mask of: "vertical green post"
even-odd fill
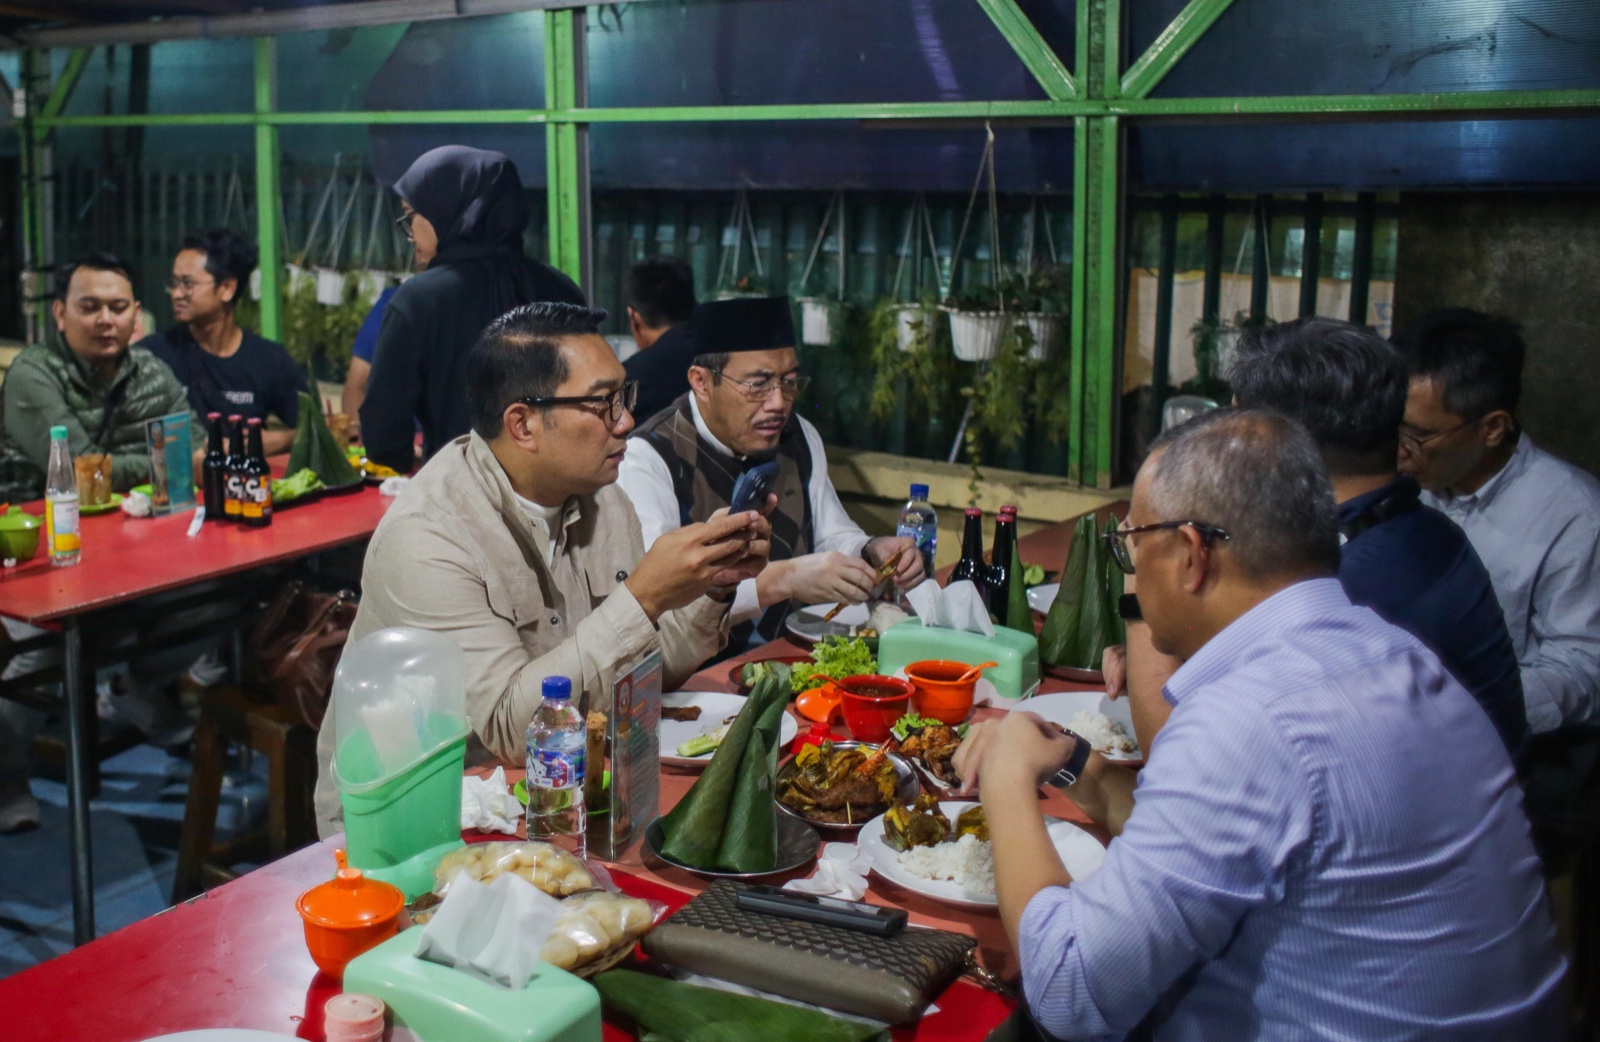
[[[588,125],[564,121],[547,123],[548,250],[550,263],[576,281],[587,293],[592,287],[592,274],[589,270],[588,213]],[[563,9],[544,12],[545,104],[546,109],[568,110],[586,107],[587,95],[583,48],[584,10]]]
[[[257,230],[261,279],[260,334],[267,339],[282,340],[280,307],[283,265],[280,253],[280,155],[278,127],[273,124],[259,120],[255,126]],[[254,110],[257,115],[271,114],[276,109],[276,57],[275,40],[270,37],[255,38],[254,63]]]
[[[1072,391],[1068,477],[1086,484],[1109,488],[1113,474],[1114,418],[1118,396],[1117,363],[1121,276],[1122,156],[1123,130],[1119,117],[1095,115],[1074,118],[1073,256],[1071,338]],[[1084,0],[1079,4],[1077,66],[1082,93],[1092,100],[1113,97],[1120,88],[1121,0]]]
[[[49,86],[50,55],[48,50],[27,49],[22,52],[18,90],[23,93],[23,117],[18,121],[21,187],[21,238],[23,250],[23,303],[25,324],[24,337],[32,343],[46,340],[48,323],[44,317],[44,285],[45,249],[43,183],[40,175],[41,139],[34,122],[40,99]]]

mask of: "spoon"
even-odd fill
[[[997,662],[992,661],[971,667],[969,671],[949,683],[956,684],[962,684],[977,677],[983,670],[998,666]]]

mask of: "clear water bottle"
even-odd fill
[[[584,789],[586,730],[584,718],[571,700],[572,685],[569,678],[562,676],[545,677],[542,686],[543,702],[528,725],[526,737],[528,807],[526,820],[528,838],[550,841],[582,857],[586,855]]]
[[[924,575],[933,577],[938,535],[936,512],[928,501],[929,490],[926,484],[911,484],[910,489],[910,498],[900,512],[896,535],[909,538],[914,541],[923,559]]]
[[[67,427],[52,426],[46,481],[46,539],[51,564],[58,566],[76,565],[80,560],[79,498],[74,460],[69,445]]]

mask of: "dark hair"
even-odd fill
[[[1335,501],[1322,457],[1308,433],[1290,418],[1264,408],[1229,407],[1205,413],[1160,435],[1151,445],[1151,452],[1163,450],[1149,485],[1150,506],[1162,520],[1195,520],[1217,525],[1229,534],[1227,546],[1245,574],[1258,579],[1310,573],[1336,574],[1340,557]]]
[[[219,283],[230,279],[236,282],[236,293],[229,306],[238,304],[241,293],[247,289],[250,277],[258,263],[258,250],[241,236],[227,228],[215,227],[185,235],[180,243],[179,251],[194,250],[205,254],[205,269]]]
[[[714,383],[720,383],[721,373],[730,360],[731,353],[727,352],[697,354],[692,360],[692,366],[704,368],[712,372]]]
[[[94,271],[114,272],[124,276],[132,286],[136,281],[133,267],[116,255],[108,252],[93,252],[62,263],[56,269],[54,275],[54,298],[65,301],[69,292],[72,278],[81,267]]]
[[[675,257],[650,257],[634,265],[627,274],[626,289],[628,304],[650,329],[690,322],[696,304],[693,270],[685,260]]]
[[[1270,408],[1298,422],[1309,433],[1322,452],[1329,471],[1340,474],[1391,473],[1395,470],[1399,427],[1405,411],[1408,375],[1396,349],[1369,328],[1330,318],[1308,317],[1267,327],[1247,329],[1240,337],[1237,357],[1228,374],[1228,382],[1241,405]]]
[[[1499,409],[1514,413],[1519,402],[1526,349],[1519,326],[1509,318],[1489,315],[1464,308],[1447,308],[1428,312],[1394,336],[1393,341],[1412,377],[1426,377],[1438,383],[1445,408],[1469,422]]]
[[[604,310],[560,302],[542,302],[520,306],[497,319],[485,329],[467,355],[465,366],[467,398],[472,429],[486,440],[501,434],[505,409],[522,398],[551,396],[566,379],[569,371],[561,351],[560,339],[577,335],[596,334],[608,315]]]

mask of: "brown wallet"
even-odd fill
[[[881,937],[853,930],[746,911],[737,907],[737,894],[747,885],[720,879],[648,934],[642,942],[646,955],[665,964],[796,1000],[893,1024],[909,1023],[918,1019],[944,988],[967,968],[977,945],[974,939],[946,931],[909,927],[892,937]]]

